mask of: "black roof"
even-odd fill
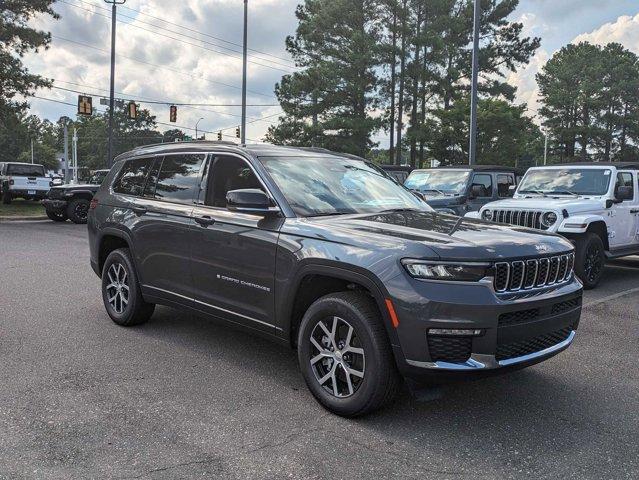
[[[575,166],[591,166],[610,167],[614,167],[618,169],[622,169],[639,170],[639,162],[573,162],[571,163],[567,163],[548,165],[546,166],[552,167]]]
[[[445,170],[452,169],[482,171],[502,171],[517,173],[521,172],[524,169],[510,166],[498,165],[485,165],[481,164],[469,165],[458,165],[443,166],[435,167],[429,169]]]
[[[225,141],[205,141],[200,140],[194,141],[164,143],[140,146],[128,152],[126,152],[116,157],[116,161],[139,155],[186,151],[191,152],[207,152],[213,149],[231,152],[247,152],[255,156],[307,157],[330,156],[337,156],[350,158],[365,161],[363,158],[350,154],[335,152],[323,148],[307,147],[300,147],[280,146],[268,144],[248,144],[242,145]]]

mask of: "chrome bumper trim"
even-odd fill
[[[572,342],[575,336],[576,332],[572,331],[566,340],[545,349],[526,355],[512,358],[500,361],[496,360],[494,355],[471,354],[471,356],[465,363],[452,363],[439,361],[435,362],[425,362],[412,360],[408,359],[406,360],[409,365],[421,368],[428,369],[455,371],[469,371],[495,369],[529,361],[558,352],[568,347]]]

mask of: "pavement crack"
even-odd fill
[[[123,477],[122,476],[123,480],[130,479],[137,479],[146,477],[155,473],[168,471],[189,466],[216,462],[220,462],[218,458],[206,458],[208,459],[196,460],[187,462],[179,463],[162,467],[154,468],[136,476]]]

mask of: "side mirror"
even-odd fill
[[[511,197],[513,197],[517,187],[515,186],[517,185],[510,185],[508,188],[508,195]]]
[[[245,213],[256,214],[265,216],[279,214],[280,212],[279,207],[274,207],[270,199],[262,190],[256,189],[239,189],[228,191],[226,196],[227,210]]]
[[[633,188],[630,186],[618,186],[617,191],[615,196],[616,200],[620,201],[621,202],[634,199],[633,198]]]

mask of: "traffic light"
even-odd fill
[[[241,138],[240,129],[239,125],[237,128],[236,126],[236,138]]]
[[[78,95],[78,115],[85,115],[89,116],[92,115],[92,97],[84,95]]]
[[[222,141],[222,131],[219,131],[217,135],[217,137],[218,141]]]
[[[137,104],[133,101],[132,101],[127,104],[127,108],[128,118],[134,120],[137,118],[138,112],[138,108]]]
[[[171,106],[170,107],[170,122],[175,123],[177,120],[177,106],[173,105]]]

